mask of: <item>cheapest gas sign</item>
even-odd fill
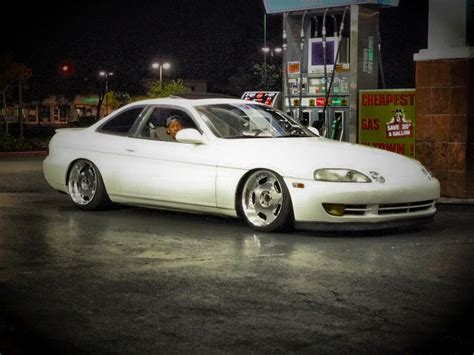
[[[395,89],[393,90],[361,90],[359,93],[359,143],[370,146],[376,147],[411,157],[415,156],[415,89]]]

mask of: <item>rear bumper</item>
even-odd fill
[[[51,187],[55,189],[63,192],[67,192],[66,179],[66,172],[65,167],[64,169],[65,164],[59,163],[51,158],[49,155],[43,162],[43,172],[45,179]]]

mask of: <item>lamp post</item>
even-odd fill
[[[273,65],[273,60],[274,54],[281,54],[282,50],[282,48],[280,47],[273,48],[269,47],[263,47],[262,50],[263,51],[265,55],[269,53],[270,53],[270,64]],[[266,62],[265,63],[266,65]]]
[[[113,76],[114,74],[113,72],[105,71],[100,71],[99,74],[100,76],[105,78],[105,91],[106,109],[106,116],[108,115],[109,111],[108,106],[109,108],[108,101],[108,84],[109,76]]]
[[[273,48],[268,46],[263,46],[262,50],[264,54],[264,66],[263,75],[264,89],[266,88],[267,84],[267,67],[266,58],[268,53],[270,53],[270,65],[273,65],[273,58],[275,53],[277,54],[281,54],[282,52],[282,48],[280,47]]]
[[[160,88],[162,88],[163,69],[167,70],[171,67],[170,63],[166,62],[162,64],[158,63],[159,62],[154,62],[152,65],[152,69],[155,70],[159,69],[159,78]]]

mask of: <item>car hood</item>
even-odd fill
[[[353,169],[368,175],[372,171],[393,178],[421,176],[426,177],[423,173],[421,164],[415,160],[398,154],[375,148],[344,142],[340,142],[320,137],[310,138],[290,138],[271,138],[223,140],[219,146],[220,161],[218,165],[223,167],[249,169],[258,168],[269,168],[286,177],[292,177],[308,179],[313,179],[314,170],[324,168],[332,168]]]

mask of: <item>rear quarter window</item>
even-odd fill
[[[113,117],[100,127],[99,131],[103,133],[107,133],[111,134],[127,136],[132,128],[139,117],[145,106],[140,106],[131,108]]]

